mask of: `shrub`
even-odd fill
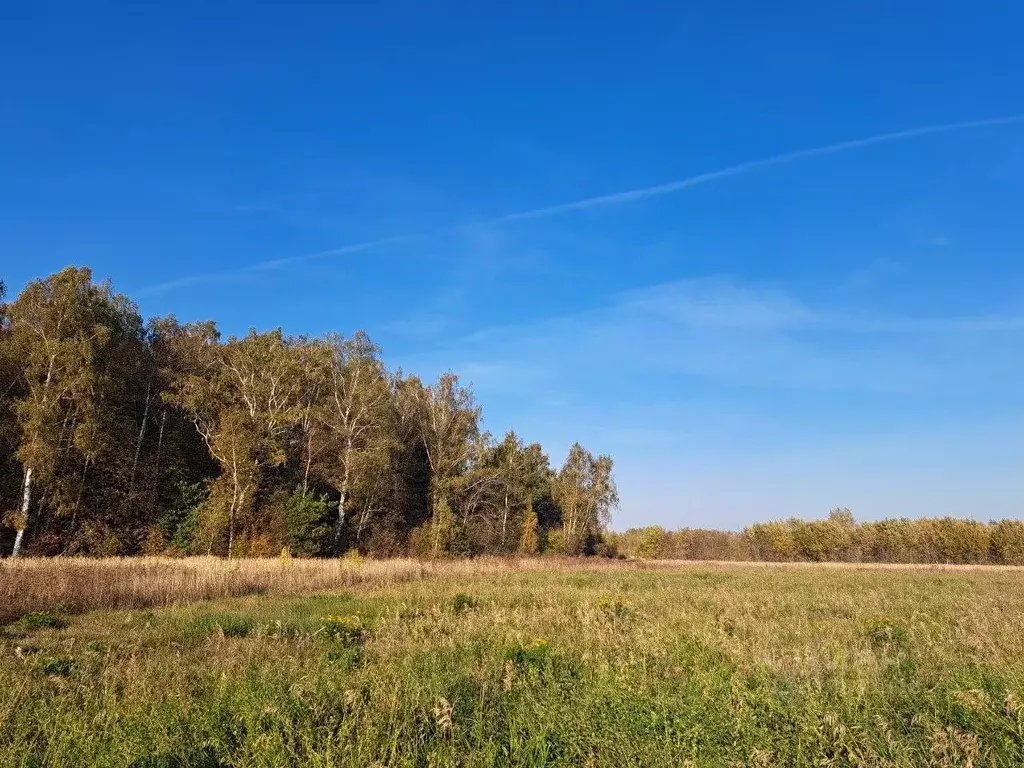
[[[255,621],[248,616],[240,615],[224,614],[226,615],[209,615],[203,616],[193,621],[192,625],[203,634],[219,634],[225,637],[238,638],[247,637],[256,627]]]
[[[431,554],[435,557],[445,557],[469,553],[464,552],[464,542],[459,520],[446,499],[442,497],[436,502],[432,518],[430,522]]]
[[[73,670],[74,663],[73,659],[66,657],[42,657],[37,663],[37,669],[45,675],[64,677],[70,675]]]
[[[563,530],[559,528],[548,530],[545,538],[543,552],[547,554],[565,554],[565,543]]]
[[[550,645],[545,639],[536,639],[528,644],[518,644],[511,647],[506,651],[505,658],[519,668],[525,670],[529,669],[542,670],[550,666]]]
[[[989,532],[986,526],[978,521],[957,519],[947,517],[921,522],[929,525],[932,543],[939,561],[960,564],[985,562],[990,548]]]
[[[67,626],[67,622],[52,613],[48,611],[35,611],[23,615],[19,621],[19,625],[23,628],[28,630],[51,629],[59,629]]]
[[[666,532],[661,526],[650,526],[642,530],[633,553],[635,557],[647,559],[656,559],[664,555],[663,548],[663,541],[666,536]]]
[[[774,521],[766,523],[757,523],[746,529],[747,536],[750,540],[752,548],[758,559],[770,561],[788,561],[793,559],[796,553],[796,545],[792,528],[788,523],[781,521]]]
[[[477,608],[479,604],[474,598],[464,593],[459,593],[454,596],[451,604],[453,613],[458,614],[462,614],[473,610]]]
[[[851,538],[849,530],[833,519],[805,522],[794,520],[790,522],[796,554],[801,558],[814,561],[832,561],[842,559],[851,544]]]
[[[1024,565],[1024,522],[1017,520],[1003,520],[997,523],[992,524],[991,533],[991,545],[992,561],[1009,565]]]
[[[363,621],[359,615],[328,615],[323,618],[323,632],[325,636],[348,645],[356,645],[361,643],[365,637],[366,631]]]
[[[172,549],[182,553],[194,552],[193,541],[197,527],[197,511],[207,498],[209,493],[207,485],[202,482],[191,483],[179,482],[175,487],[175,498],[167,507],[167,511],[157,525],[163,542]]]
[[[349,549],[341,558],[341,560],[346,563],[353,566],[359,566],[363,564],[367,561],[367,558],[356,549]]]
[[[328,555],[332,548],[333,519],[334,511],[326,495],[316,496],[304,492],[301,487],[297,487],[287,499],[284,505],[284,515],[287,545],[291,554],[300,557],[318,557]]]

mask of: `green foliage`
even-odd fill
[[[364,623],[361,617],[357,615],[329,615],[322,618],[324,635],[345,645],[357,645],[362,643],[365,638],[367,631]]]
[[[918,521],[918,524],[925,527],[925,536],[934,550],[936,561],[960,564],[986,562],[990,547],[989,532],[987,526],[980,522],[971,520],[960,520],[952,518],[935,519]]]
[[[556,555],[565,554],[565,538],[562,528],[548,530],[544,539],[543,553]]]
[[[542,671],[546,670],[550,667],[551,659],[550,645],[546,639],[536,639],[531,642],[515,644],[506,650],[505,658],[521,670]]]
[[[847,508],[837,508],[824,520],[803,521],[795,518],[753,524],[741,533],[693,529],[669,531],[654,527],[627,530],[615,538],[620,551],[629,556],[643,558],[786,561],[877,562],[885,563],[1024,564],[1024,523],[1013,520],[988,523],[950,518],[894,519],[857,523]]]
[[[287,499],[284,508],[287,548],[292,555],[300,557],[317,557],[329,555],[332,547],[333,515],[334,510],[326,495],[317,496],[304,492],[301,487],[296,487]]]
[[[19,619],[18,624],[21,628],[28,630],[51,629],[60,629],[67,626],[67,622],[63,619],[48,611],[34,611],[24,615]]]
[[[771,568],[739,566],[657,568],[603,562],[555,563],[550,570],[451,570],[443,563],[430,579],[356,589],[344,599],[333,595],[250,598],[153,610],[145,615],[115,611],[83,615],[68,629],[8,640],[0,657],[0,765],[43,765],[594,766],[793,766],[1016,766],[1024,764],[1024,743],[1017,736],[1024,721],[1024,645],[1018,625],[1024,602],[1013,573],[917,569]],[[461,589],[480,604],[455,620],[450,605]],[[246,632],[229,630],[233,616],[252,621]]]
[[[570,447],[567,458],[552,483],[552,494],[560,509],[562,526],[562,548],[566,555],[581,555],[611,523],[611,511],[618,505],[618,493],[612,475],[612,460],[610,456],[595,457],[577,442]]]
[[[632,554],[636,557],[647,559],[656,559],[664,555],[664,549],[663,544],[666,533],[664,529],[659,526],[652,526],[642,530]]]
[[[992,524],[990,537],[992,556],[994,562],[1010,565],[1024,565],[1024,522],[1017,520],[1004,520],[997,523]]]
[[[202,482],[191,483],[180,481],[175,488],[174,500],[168,507],[166,512],[159,521],[159,526],[166,544],[182,553],[194,553],[194,539],[198,523],[197,518],[198,511],[209,495],[209,490],[206,484]]]
[[[834,561],[843,560],[852,543],[852,536],[849,528],[831,518],[827,520],[818,520],[805,523],[798,520],[791,520],[788,524],[792,533],[794,552],[799,559],[815,561]]]
[[[446,498],[442,497],[437,501],[430,527],[431,547],[431,556],[436,557],[446,557],[466,554],[465,545],[459,521]]]
[[[365,333],[290,338],[280,328],[223,338],[213,321],[181,324],[172,316],[143,322],[134,304],[84,268],[71,267],[29,284],[14,301],[0,304],[0,542],[30,554],[275,556],[284,546],[297,556],[335,556],[352,546],[379,557],[412,553],[435,557],[482,553],[539,552],[548,527],[568,531],[568,551],[593,554],[616,500],[610,457],[594,457],[577,443],[556,486],[544,449],[510,431],[499,443],[480,431],[481,410],[471,390],[449,371],[430,384],[386,369],[378,348]]]
[[[757,523],[751,526],[746,530],[746,534],[750,541],[752,549],[758,559],[774,561],[785,561],[792,560],[797,552],[797,543],[792,526],[788,523],[780,521],[775,521],[764,523]]]
[[[457,615],[469,612],[477,608],[479,604],[474,598],[464,593],[458,593],[453,597],[451,605],[452,611]]]
[[[39,659],[36,663],[36,667],[42,674],[57,677],[66,677],[70,675],[74,668],[74,659],[69,657],[51,657],[47,656]]]
[[[243,638],[249,636],[257,627],[256,622],[252,617],[240,614],[211,614],[200,617],[191,623],[192,631],[201,635],[217,635],[227,638]]]
[[[274,556],[285,546],[296,556],[335,556],[351,546],[379,557],[406,554],[428,557],[520,552],[720,560],[914,562],[1024,564],[1024,523],[1011,520],[988,523],[950,518],[856,523],[849,509],[836,507],[825,520],[779,520],[753,524],[744,531],[635,529],[611,536],[610,517],[618,502],[611,456],[596,456],[576,442],[555,474],[542,448],[509,430],[499,442],[481,431],[481,410],[471,390],[449,371],[430,384],[386,369],[378,348],[365,333],[292,338],[279,328],[223,339],[213,320],[182,325],[173,316],[144,322],[133,302],[84,268],[72,267],[29,283],[18,296],[0,299],[0,539],[10,552],[46,555],[204,554]]]

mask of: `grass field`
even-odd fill
[[[28,613],[5,627],[0,647],[0,764],[32,766],[400,765],[767,766],[886,765],[1021,766],[1024,756],[1024,572],[998,569],[846,568],[492,561],[433,565],[350,563],[348,581],[311,582],[321,590],[349,584],[344,590],[300,596],[294,570],[313,566],[274,562],[245,566],[269,574],[245,596],[195,603],[218,590],[162,591],[159,601],[137,586],[134,602],[115,589],[112,605],[176,605],[62,614],[40,586]],[[25,571],[0,571],[0,597],[26,582]],[[134,566],[51,562],[50,567],[106,568],[109,575]],[[80,610],[104,604],[93,592],[92,600],[64,606]]]

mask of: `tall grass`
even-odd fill
[[[289,595],[350,588],[361,585],[379,586],[440,577],[463,578],[541,570],[556,572],[628,569],[665,570],[723,568],[737,567],[737,563],[704,561],[698,565],[673,560],[626,563],[599,559],[559,558],[508,558],[486,557],[464,560],[421,561],[412,559],[241,559],[227,560],[215,557],[171,558],[149,557],[141,558],[29,558],[0,560],[0,625],[35,611],[74,613],[98,609],[142,609],[256,594]],[[775,563],[755,563],[739,564],[757,568],[824,568],[964,570],[1021,570],[1010,566],[977,566]]]
[[[488,557],[460,560],[423,561],[411,559],[227,559],[212,557],[174,558],[144,557],[140,558],[27,558],[0,560],[0,625],[30,612],[47,610],[68,613],[114,608],[141,609],[256,594],[288,595],[349,588],[360,585],[386,585],[442,576],[457,578],[538,569],[561,570],[593,567],[616,568],[610,561],[581,561],[563,557],[541,560]]]
[[[404,570],[325,595],[251,595],[155,610],[99,611],[66,618],[68,626],[22,621],[0,635],[0,765],[217,766],[758,766],[877,766],[1019,766],[1024,764],[1024,575],[1004,569],[905,569],[633,564],[534,560],[391,565]],[[370,573],[376,563],[348,566]]]

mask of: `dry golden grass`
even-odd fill
[[[1020,569],[576,561],[543,559],[440,562],[120,561],[53,561],[35,564],[35,585],[42,591],[46,574],[73,566],[126,581],[144,563],[207,577],[248,572],[251,586],[320,594],[247,595],[160,609],[94,611],[81,616],[37,617],[0,629],[0,766],[131,765],[148,768],[190,765],[401,766],[704,766],[780,768],[900,768],[920,766],[1016,768],[1024,764],[1024,593]],[[33,570],[29,563],[13,565],[21,577]]]
[[[74,613],[98,609],[138,609],[190,603],[255,594],[293,595],[349,588],[360,585],[381,586],[441,577],[453,578],[530,571],[603,571],[619,569],[671,571],[698,568],[705,570],[746,568],[771,569],[900,569],[958,571],[1021,571],[1024,567],[972,565],[899,565],[864,563],[781,563],[708,561],[692,562],[674,560],[621,562],[598,559],[487,557],[463,560],[422,561],[411,559],[337,559],[333,560],[279,559],[223,559],[214,557],[174,558],[149,557],[141,558],[30,558],[0,561],[0,625],[30,612],[47,610]]]
[[[256,594],[298,594],[343,589],[361,585],[382,586],[435,577],[464,577],[544,569],[558,571],[595,568],[614,568],[618,565],[609,561],[581,561],[570,559],[525,559],[488,557],[462,560],[421,561],[412,559],[223,559],[214,557],[174,558],[146,557],[142,558],[29,558],[0,561],[0,624],[13,620],[29,612],[46,610],[73,613],[99,609],[141,609]]]
[[[68,558],[49,559],[35,558],[3,561],[0,565],[0,624],[31,611],[58,610],[70,612],[114,608],[137,609],[264,593],[291,594],[345,588],[360,584],[389,584],[426,577],[452,565],[439,566],[405,559],[370,561],[274,559],[225,560],[213,557],[179,559],[150,557],[90,559]]]
[[[645,564],[659,568],[698,567],[705,569],[709,567],[738,568],[737,567],[800,569],[865,570],[915,570],[960,572],[979,571],[1008,572],[1024,570],[1024,566],[995,564],[916,563],[843,562],[822,562],[800,561],[787,562],[765,561],[740,561],[718,560],[684,561],[678,560],[644,560]]]

